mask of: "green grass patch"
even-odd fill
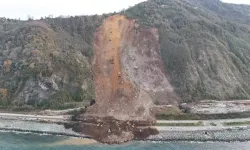
[[[205,126],[202,124],[204,123],[200,121],[196,123],[156,123],[156,126]]]
[[[239,126],[246,125],[250,125],[250,121],[247,121],[243,122],[224,122],[223,125],[226,126]]]
[[[212,126],[216,126],[218,125],[213,122],[209,124]]]

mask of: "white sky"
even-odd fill
[[[119,11],[125,8],[127,8],[145,0],[0,0],[0,17],[16,18],[27,19],[28,15],[32,16],[36,19],[38,19],[45,16],[52,15],[55,17],[62,15],[65,16],[86,15],[97,14],[108,13],[116,11]],[[221,0],[225,2],[235,3],[239,3],[250,4],[250,0]]]
[[[221,0],[221,1],[229,3],[242,4],[250,4],[250,0]]]

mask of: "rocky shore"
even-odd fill
[[[202,142],[209,141],[223,141],[227,142],[238,141],[250,141],[250,127],[235,127],[233,128],[224,129],[218,130],[208,130],[186,131],[162,131],[160,130],[158,135],[154,135],[149,137],[143,140],[156,141],[198,141]],[[65,129],[63,125],[52,123],[43,123],[30,121],[14,120],[9,120],[1,119],[0,122],[0,131],[23,132],[30,132],[40,134],[47,134],[67,136],[73,137],[86,138],[91,138],[91,137],[81,134],[75,132],[70,129]]]
[[[224,129],[218,130],[207,130],[187,131],[158,131],[161,132],[157,135],[153,136],[151,136],[145,140],[156,141],[198,141],[202,142],[211,141],[222,141],[227,142],[242,141],[240,142],[246,141],[250,141],[250,127],[235,127],[233,128]]]

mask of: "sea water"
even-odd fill
[[[0,150],[250,150],[250,142],[234,142],[230,143],[222,142],[143,142],[137,141],[119,145],[107,145],[98,143],[86,144],[82,143],[82,144],[72,145],[68,143],[64,145],[62,141],[68,140],[70,138],[61,136],[44,135],[32,134],[28,133],[24,134],[22,133],[18,133],[0,132]],[[58,142],[62,144],[54,144]]]

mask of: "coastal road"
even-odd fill
[[[237,119],[228,119],[208,120],[157,120],[157,124],[164,124],[175,123],[179,124],[184,123],[197,123],[202,122],[203,125],[201,126],[167,126],[169,125],[163,126],[154,126],[159,130],[184,131],[191,130],[189,131],[202,130],[216,130],[227,129],[233,127],[238,127],[236,126],[224,126],[223,123],[230,122],[250,122],[250,118],[241,118]],[[0,113],[0,118],[5,119],[11,119],[15,120],[15,119],[19,120],[36,121],[40,121],[59,122],[66,122],[70,120],[70,115],[59,115],[55,116],[37,115],[24,114],[4,113]],[[242,124],[241,126],[237,126],[239,127],[243,126]],[[213,125],[215,124],[216,126]]]
[[[21,114],[5,113],[0,113],[0,118],[7,119],[13,119],[28,120],[41,120],[56,121],[65,121],[69,120],[70,116],[69,115],[53,116],[37,115],[33,115]]]
[[[51,116],[47,115],[38,115],[24,114],[6,113],[0,113],[0,118],[20,118],[20,119],[24,118],[31,119],[44,119],[61,120],[69,120],[70,116],[71,115],[55,115]],[[205,124],[211,123],[220,124],[227,122],[243,122],[250,121],[250,118],[240,118],[236,119],[225,119],[207,120],[157,120],[157,123],[194,123],[203,122]]]
[[[157,124],[162,124],[175,123],[179,124],[184,123],[193,123],[195,124],[200,122],[204,125],[202,126],[154,126],[159,130],[164,131],[189,131],[206,130],[219,130],[233,128],[242,127],[246,127],[247,125],[229,126],[224,126],[223,123],[236,122],[250,122],[250,118],[240,118],[236,119],[227,119],[209,120],[157,120]]]
[[[219,124],[230,122],[243,122],[250,121],[250,118],[237,118],[235,119],[223,119],[207,120],[157,120],[157,123],[194,123],[203,122],[203,124],[207,124],[210,123],[208,124],[212,123]]]

